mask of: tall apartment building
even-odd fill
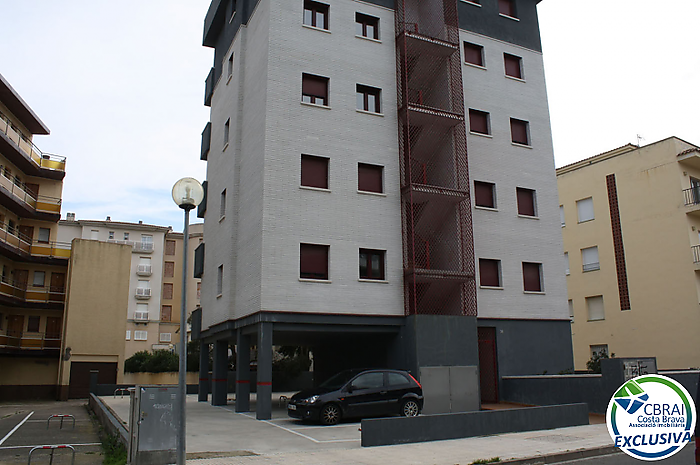
[[[213,0],[205,19],[204,45],[215,49],[214,65],[206,79],[205,104],[211,106],[211,117],[202,134],[202,159],[207,160],[207,201],[198,211],[204,222],[205,247],[198,257],[203,279],[201,325],[202,344],[214,344],[213,404],[224,403],[227,345],[237,344],[237,410],[248,409],[248,346],[257,344],[257,418],[269,418],[271,343],[312,346],[316,375],[320,378],[350,366],[388,366],[409,369],[419,376],[423,366],[480,366],[481,375],[462,388],[496,401],[500,376],[562,371],[573,366],[559,225],[552,146],[536,7],[538,0],[237,0]]]
[[[70,255],[70,244],[57,242],[58,222],[60,218],[62,187],[65,174],[65,157],[43,152],[33,143],[33,135],[49,135],[49,129],[5,79],[0,74],[0,264],[1,268],[0,301],[0,397],[9,399],[18,396],[54,396],[55,391],[62,334],[67,266]]]
[[[697,335],[700,320],[700,147],[673,137],[641,147],[627,145],[557,169],[564,252],[568,260],[567,280],[576,369],[584,369],[593,352],[615,353],[618,357],[657,357],[658,368],[679,369],[700,366],[700,339]]]

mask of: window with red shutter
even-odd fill
[[[501,287],[500,270],[500,260],[490,259],[483,259],[479,258],[479,267],[480,285],[487,287]]]
[[[522,58],[517,56],[506,53],[504,53],[504,57],[505,73],[508,76],[520,79],[522,79]]]
[[[163,286],[163,299],[172,299],[173,297],[173,284],[171,283],[164,283]]]
[[[474,189],[475,205],[477,206],[491,208],[496,208],[495,197],[495,184],[486,182],[476,181],[474,183]]]
[[[307,244],[300,244],[300,278],[307,279],[328,280],[328,258],[329,246],[325,245]]]
[[[530,124],[526,121],[510,118],[512,142],[523,145],[530,145],[528,125]]]
[[[536,212],[535,191],[530,189],[522,188],[516,188],[518,211],[518,215],[531,216],[536,216]]]
[[[465,62],[479,66],[484,66],[483,51],[483,46],[478,45],[472,43],[464,42],[464,56]]]
[[[513,18],[517,18],[517,14],[515,6],[515,0],[499,0],[499,13]]]
[[[469,128],[470,132],[481,134],[490,134],[489,119],[489,113],[478,110],[473,109],[469,109]]]
[[[328,90],[329,78],[303,73],[302,76],[302,101],[306,103],[318,104],[319,105],[328,106]]]
[[[329,159],[327,158],[301,154],[301,184],[302,186],[328,189],[328,173]]]
[[[537,263],[533,263],[523,262],[522,265],[523,273],[523,277],[524,291],[531,292],[542,292],[543,290],[541,279],[541,264]]]
[[[359,163],[358,166],[358,190],[368,192],[383,193],[383,166]]]

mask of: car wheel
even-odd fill
[[[400,414],[406,417],[414,417],[418,416],[420,412],[420,408],[418,402],[412,399],[409,399],[402,402]]]
[[[322,424],[327,425],[334,425],[339,423],[342,414],[341,410],[339,406],[333,403],[325,405],[321,411],[320,419]]]

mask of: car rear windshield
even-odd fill
[[[333,376],[321,384],[320,387],[336,390],[342,387],[356,375],[362,371],[360,370],[345,370]]]

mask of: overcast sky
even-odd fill
[[[51,136],[36,136],[35,143],[42,151],[67,156],[62,213],[75,212],[78,219],[105,219],[172,225],[175,230],[182,231],[182,213],[170,199],[173,182],[186,175],[205,180],[205,162],[199,160],[201,133],[209,118],[209,109],[203,105],[204,81],[213,60],[213,50],[201,46],[203,20],[211,0],[37,0],[25,1],[0,0],[0,71],[51,130]],[[696,18],[700,17],[700,0],[543,0],[538,7],[557,167],[636,141],[639,133],[643,145],[674,135],[700,145],[698,77],[700,72]]]

